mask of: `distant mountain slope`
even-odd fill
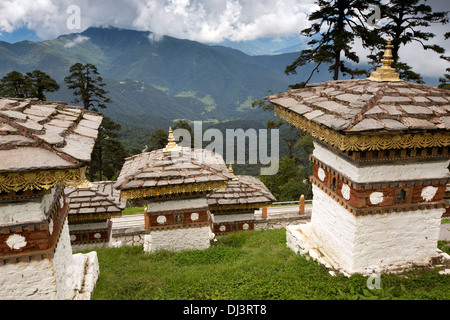
[[[234,119],[249,119],[263,121],[274,116],[250,107],[252,101],[268,95],[269,90],[273,92],[285,91],[289,85],[304,80],[313,66],[304,66],[297,76],[288,76],[284,74],[285,67],[296,59],[300,53],[286,53],[277,55],[251,56],[238,50],[220,46],[211,46],[192,41],[165,36],[157,41],[152,40],[149,32],[120,29],[112,28],[90,28],[81,33],[61,36],[54,40],[38,42],[25,41],[13,44],[0,41],[0,77],[13,70],[24,72],[39,69],[49,74],[62,85],[64,77],[68,75],[70,66],[77,62],[94,64],[107,82],[107,89],[113,102],[104,112],[122,123],[161,123],[175,119],[201,120],[212,119],[220,121]],[[69,102],[73,100],[71,93],[62,87],[59,92],[48,95],[48,99],[54,99]],[[332,79],[325,66],[311,81],[316,83]]]
[[[282,69],[278,72],[259,64],[240,59],[229,53],[194,41],[182,40],[166,36],[159,41],[151,41],[147,36],[151,33],[113,28],[90,28],[79,34],[64,35],[54,40],[39,42],[24,41],[14,44],[0,42],[0,76],[14,70],[25,72],[39,69],[49,74],[61,83],[68,74],[70,66],[77,62],[95,64],[104,78],[119,81],[127,78],[126,87],[118,82],[111,81],[107,88],[114,103],[105,113],[124,112],[140,112],[170,119],[177,118],[186,118],[194,120],[210,118],[221,120],[240,117],[260,111],[248,109],[249,101],[265,96],[269,90],[279,91],[287,88],[289,82]],[[68,95],[62,88],[59,92],[50,96],[63,100]],[[134,79],[142,84],[135,83],[136,88],[130,87]],[[136,87],[146,88],[141,90]]]

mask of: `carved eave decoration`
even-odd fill
[[[118,218],[122,217],[122,212],[120,211],[118,212],[97,213],[70,215],[69,214],[68,219],[69,223],[76,222],[82,222],[91,221],[89,222],[98,221],[103,221],[112,218]]]
[[[85,180],[85,175],[86,167],[81,167],[83,168],[58,170],[46,170],[33,172],[13,173],[0,173],[0,193],[17,192],[31,190],[41,190],[43,189],[48,190],[58,185],[61,186],[71,186],[76,187]]]
[[[343,134],[326,127],[310,121],[298,114],[276,105],[274,105],[274,114],[296,127],[301,129],[316,139],[332,146],[342,151],[368,151],[377,150],[400,149],[439,147],[446,147],[450,145],[450,133],[447,131],[442,131],[408,134],[401,133],[397,134],[389,134],[379,135],[369,134],[365,135],[347,134]]]
[[[218,189],[222,189],[227,187],[227,181],[211,181],[209,182],[202,182],[186,184],[172,185],[163,186],[157,187],[143,188],[133,189],[121,190],[121,199],[130,199],[147,198],[163,196],[179,194],[187,194],[192,193],[207,192]]]

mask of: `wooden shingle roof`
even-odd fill
[[[100,114],[58,102],[45,102],[34,99],[24,99],[0,98],[0,159],[0,173],[25,172],[40,170],[50,170],[79,168],[86,165],[91,159],[91,154],[102,119]]]
[[[126,159],[115,185],[116,188],[121,191],[122,196],[129,198],[134,198],[200,191],[208,191],[226,186],[227,181],[232,178],[228,172],[222,156],[211,151],[200,149],[194,149],[183,147],[178,147],[177,151],[173,151],[169,152],[162,149],[140,154]]]
[[[104,220],[113,217],[119,217],[124,207],[117,196],[117,193],[112,195],[112,189],[106,188],[104,182],[96,183],[90,183],[86,182],[86,185],[76,188],[69,187],[65,189],[66,198],[69,204],[69,222],[78,221],[87,221]]]

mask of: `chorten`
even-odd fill
[[[209,247],[212,234],[212,220],[207,201],[207,194],[216,189],[225,188],[231,177],[221,156],[211,151],[178,146],[175,142],[170,128],[168,145],[164,148],[137,155],[126,159],[115,186],[120,191],[122,199],[144,199],[148,202],[145,214],[145,227],[148,232],[144,240],[144,251],[153,252],[160,250],[176,251],[194,249],[205,249]]]
[[[221,235],[237,231],[250,230],[254,230],[255,218],[254,211],[263,208],[270,207],[276,199],[263,183],[256,177],[244,175],[235,175],[230,163],[228,170],[230,174],[233,178],[228,183],[226,188],[216,190],[210,193],[207,198],[209,209],[214,216],[214,235]]]
[[[393,61],[389,42],[381,66],[366,79],[332,81],[309,85],[302,89],[293,90],[268,97],[273,106],[276,115],[311,135],[314,140],[314,150],[310,158],[313,163],[313,174],[310,179],[313,185],[313,203],[311,223],[287,228],[287,244],[293,251],[309,254],[329,267],[347,273],[367,273],[400,270],[417,265],[428,265],[432,259],[440,255],[437,245],[441,218],[447,205],[444,196],[449,177],[450,111],[450,91],[431,86],[403,81],[389,64]]]
[[[0,295],[0,299],[89,299],[98,275],[98,261],[95,253],[73,255],[69,237],[68,216],[69,207],[64,192],[64,187],[68,185],[76,185],[84,180],[85,169],[88,165],[102,117],[97,113],[55,102],[44,102],[33,99],[24,99],[0,98]]]
[[[103,181],[93,182],[85,181],[77,187],[67,187],[65,190],[67,202],[69,203],[69,208],[68,218],[71,243],[73,250],[78,250],[88,248],[109,246],[111,244],[112,228],[111,218],[122,217],[122,211],[125,207],[124,201],[120,201],[120,193],[113,188],[115,181]]]

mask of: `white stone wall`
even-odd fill
[[[0,299],[5,300],[56,300],[89,299],[98,277],[99,270],[97,257],[95,252],[82,255],[72,255],[72,249],[70,243],[68,222],[67,217],[63,226],[53,259],[43,259],[39,261],[35,261],[6,264],[0,268]]]
[[[71,281],[67,279],[71,276],[71,269],[74,263],[72,255],[72,248],[70,242],[68,219],[66,217],[61,234],[55,252],[53,260],[57,289],[56,299],[71,299],[73,296],[73,289]]]
[[[354,256],[355,261],[354,265],[354,269],[360,272],[367,266],[379,266],[384,269],[395,269],[406,262],[426,265],[430,259],[438,255],[437,242],[439,237],[441,216],[445,210],[443,207],[436,209],[429,209],[362,216],[356,217],[355,247]]]
[[[171,229],[158,231],[153,231],[149,234],[144,236],[144,252],[154,252],[160,250],[176,251],[200,249],[199,250],[210,248],[210,241],[211,229],[208,225],[207,227]]]
[[[394,165],[378,165],[358,167],[328,150],[314,141],[314,150],[313,155],[319,160],[343,174],[353,181],[362,183],[367,182],[389,181],[412,180],[416,180],[446,178],[448,175],[448,167],[450,160],[443,160],[434,162]]]
[[[40,261],[22,262],[11,264],[7,264],[1,267],[0,268],[0,299],[3,300],[41,300],[51,300],[56,298],[56,284],[54,274],[53,264],[51,260],[44,259]]]
[[[143,245],[144,243],[144,238],[147,233],[144,233],[140,232],[138,233],[130,233],[125,235],[115,236],[113,234],[111,241],[109,245],[113,247],[128,246],[136,246]]]
[[[393,270],[405,267],[409,264],[427,264],[431,258],[438,255],[437,244],[440,228],[440,217],[445,209],[438,209],[420,210],[360,216],[356,217],[329,196],[319,188],[313,185],[313,211],[310,224],[301,228],[302,236],[298,238],[307,244],[287,244],[297,252],[299,246],[307,251],[313,249],[326,257],[324,260],[348,273],[370,273],[374,270]],[[290,234],[290,242],[295,242]],[[291,228],[290,232],[296,228]]]
[[[43,195],[41,202],[35,201],[37,202],[31,201],[17,202],[6,204],[0,204],[0,226],[2,226],[38,222],[45,220],[45,215],[50,208],[53,202],[55,191],[54,187],[51,192],[48,194]]]

